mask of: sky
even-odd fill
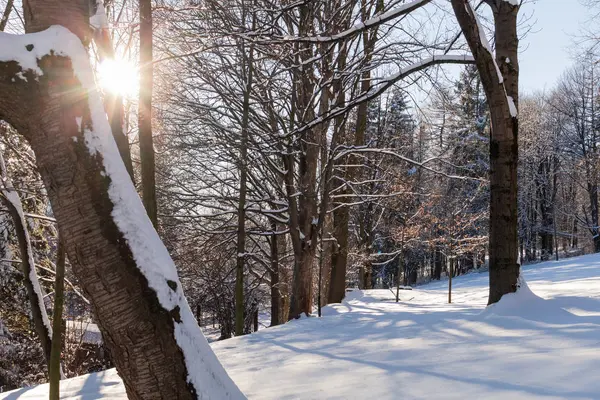
[[[521,41],[520,46],[521,50],[520,59],[520,81],[521,91],[525,93],[539,90],[550,89],[560,77],[563,71],[572,65],[571,53],[580,30],[589,23],[590,12],[577,0],[538,0],[533,4],[524,5],[521,11],[523,16],[531,16],[530,22],[534,24],[532,29]]]

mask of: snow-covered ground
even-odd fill
[[[453,304],[447,304],[447,282],[438,282],[401,292],[401,303],[395,304],[391,291],[379,290],[351,293],[345,303],[325,308],[323,318],[308,318],[239,338],[213,343],[212,347],[238,386],[251,399],[578,399],[600,399],[600,255],[590,255],[556,262],[550,262],[524,267],[523,272],[531,292],[525,286],[518,294],[505,297],[499,304],[486,309],[488,277],[486,273],[469,275],[453,279]],[[111,370],[63,381],[61,386],[64,399],[126,399],[124,389],[115,371]],[[47,385],[0,394],[1,399],[47,399]]]

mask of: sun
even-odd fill
[[[137,95],[139,88],[139,73],[137,68],[131,63],[123,60],[111,59],[107,59],[98,64],[98,80],[101,87],[106,91],[126,97],[134,97]]]

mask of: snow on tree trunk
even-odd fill
[[[87,52],[80,39],[64,27],[53,26],[44,31],[20,36],[0,34],[0,117],[14,126],[31,144],[74,271],[90,300],[104,338],[131,399],[240,399],[244,397],[220,364],[201,332],[184,296],[175,266],[147,216],[118,151],[96,87]],[[69,10],[81,11],[70,2],[29,2],[28,7],[44,13],[43,3],[63,8],[62,20],[70,21]]]

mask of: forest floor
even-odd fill
[[[250,399],[596,399],[600,396],[600,255],[589,255],[555,262],[547,262],[523,267],[523,275],[531,291],[524,285],[517,294],[506,296],[497,305],[487,308],[488,277],[486,273],[474,273],[453,279],[453,304],[447,304],[447,281],[436,282],[408,291],[401,291],[401,303],[396,303],[389,289],[351,292],[345,302],[324,308],[324,318],[306,318],[239,338],[212,343],[212,347],[234,380]],[[124,389],[115,371],[110,370],[62,381],[61,386],[63,399],[126,399]],[[0,394],[1,399],[47,399],[47,385]]]

